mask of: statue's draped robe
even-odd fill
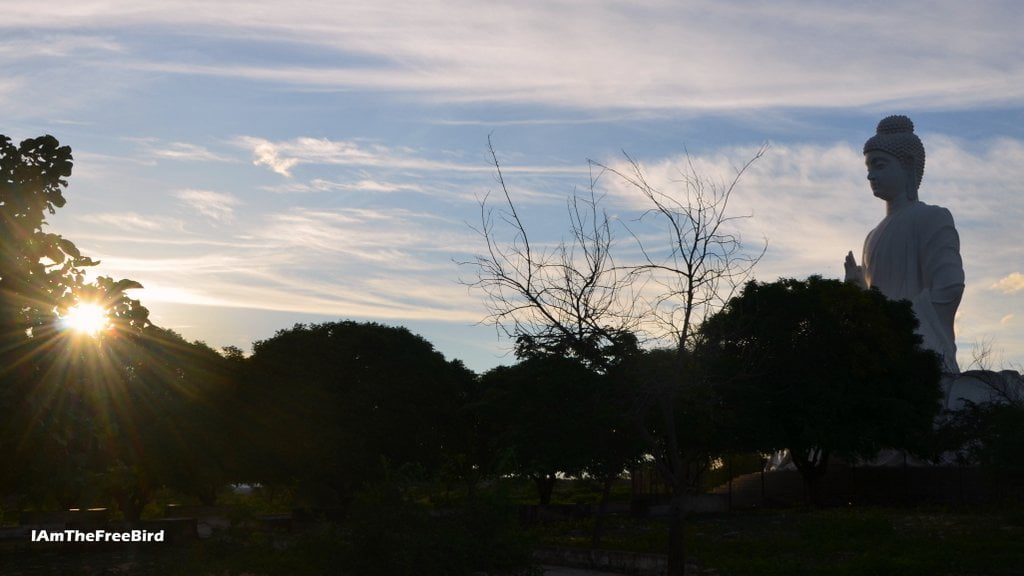
[[[870,232],[865,240],[862,259],[865,284],[869,287],[876,287],[889,298],[895,300],[910,300],[920,324],[918,332],[923,338],[925,347],[942,354],[945,372],[958,373],[954,335],[954,317],[964,289],[964,274],[959,248],[959,238],[950,212],[944,208],[914,201],[885,218]]]

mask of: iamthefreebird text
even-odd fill
[[[64,530],[32,530],[31,537],[31,542],[50,542],[65,543],[80,542],[89,543],[112,542],[163,542],[165,537],[164,529],[152,531],[139,529],[124,531],[111,531],[100,529],[86,531],[74,529],[66,529]]]

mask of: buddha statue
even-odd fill
[[[945,208],[925,204],[918,199],[918,191],[923,175],[926,153],[911,120],[905,116],[888,116],[878,124],[876,134],[866,141],[863,149],[869,182],[874,195],[886,203],[886,215],[865,239],[860,266],[851,251],[845,259],[845,279],[866,288],[875,288],[892,300],[910,300],[919,323],[918,333],[923,337],[923,346],[942,355],[944,372],[958,374],[954,333],[954,319],[964,288],[964,274],[960,252],[959,237],[950,212]]]

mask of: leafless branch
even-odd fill
[[[572,195],[567,202],[570,233],[569,239],[545,248],[533,244],[504,179],[500,162],[489,138],[489,150],[497,175],[503,201],[498,209],[488,203],[489,195],[480,200],[480,225],[475,229],[484,240],[486,252],[470,261],[459,263],[474,268],[474,278],[464,283],[483,292],[486,296],[490,313],[485,322],[493,324],[503,333],[520,341],[528,339],[542,346],[566,345],[570,351],[591,362],[602,364],[598,350],[613,343],[621,335],[634,332],[637,323],[631,278],[616,266],[613,256],[614,237],[610,220],[600,206],[601,199],[596,192],[598,174],[592,174],[588,193]],[[506,243],[499,240],[502,231],[512,235]]]
[[[627,226],[645,262],[631,268],[632,276],[641,276],[661,289],[648,302],[652,316],[672,334],[677,346],[681,349],[690,348],[697,333],[696,328],[711,314],[721,308],[751,276],[752,270],[764,255],[767,243],[755,254],[746,253],[740,235],[733,228],[738,221],[746,219],[751,215],[732,216],[727,213],[731,196],[742,176],[752,164],[763,156],[767,149],[766,145],[760,148],[751,159],[735,170],[733,178],[726,183],[718,184],[699,173],[689,157],[675,184],[679,184],[678,194],[663,192],[648,181],[640,164],[626,154],[628,169],[624,171],[601,167],[616,174],[646,198],[651,206],[637,220],[639,225],[655,225],[661,229],[666,241],[653,246]]]

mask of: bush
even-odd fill
[[[508,506],[495,501],[479,499],[451,509],[433,510],[405,499],[396,487],[386,484],[367,489],[355,499],[348,525],[351,536],[350,562],[346,564],[355,575],[378,576],[422,575],[427,576],[459,576],[482,570],[490,571],[525,567],[529,562],[532,545],[525,533],[519,530],[513,510]]]

